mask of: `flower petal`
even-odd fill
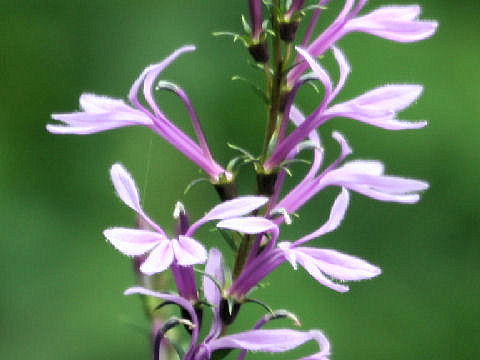
[[[178,239],[172,240],[173,251],[174,251],[177,264],[184,266],[196,264],[205,263],[207,257],[207,253],[205,249],[199,242],[192,238],[186,236],[180,235]]]
[[[304,243],[313,239],[321,236],[336,229],[340,224],[344,217],[349,204],[349,192],[344,188],[342,188],[342,192],[338,195],[331,209],[330,215],[328,221],[319,228],[319,229],[308,235],[303,237],[295,242],[295,245],[299,245]]]
[[[110,171],[111,177],[112,182],[118,195],[123,202],[138,213],[143,213],[140,203],[140,199],[138,190],[134,181],[132,177],[122,165],[117,163],[112,166]]]
[[[297,331],[288,329],[280,329],[268,330],[258,329],[225,336],[211,341],[208,345],[210,351],[212,352],[219,349],[236,348],[252,351],[258,351],[275,353],[284,352],[295,348],[311,340],[316,340],[320,346],[324,347],[321,351],[325,356],[329,354],[329,347],[323,334],[319,331],[314,330],[306,332]]]
[[[193,234],[200,226],[209,221],[216,220],[221,220],[245,215],[262,206],[268,202],[268,198],[261,196],[243,196],[221,203],[210,210],[207,214],[192,225],[186,233],[187,236],[192,236]]]
[[[248,234],[256,234],[263,233],[276,228],[278,226],[271,221],[265,218],[261,217],[243,217],[239,218],[226,219],[221,221],[217,224],[217,227],[224,228],[231,230]]]
[[[417,5],[412,5],[408,6],[388,6],[379,8],[366,15],[354,19],[345,24],[344,32],[358,31],[367,33],[387,39],[399,42],[413,42],[422,40],[431,36],[435,33],[438,23],[434,21],[420,21],[416,19],[420,13],[420,7]]]
[[[303,254],[298,257],[308,258],[320,271],[336,279],[343,281],[351,281],[367,279],[377,276],[381,274],[381,269],[359,258],[339,252],[335,250],[304,247],[297,247],[296,252]]]
[[[80,98],[80,104],[83,112],[78,112],[59,114],[52,114],[53,119],[64,123],[66,125],[47,125],[47,131],[58,134],[75,134],[80,135],[100,132],[120,127],[135,125],[149,126],[153,125],[151,119],[144,113],[131,107],[121,100],[108,97],[91,94],[82,94]]]
[[[172,263],[174,258],[174,254],[172,246],[172,241],[166,239],[165,241],[161,241],[153,250],[141,266],[140,271],[147,275],[152,275],[156,273],[162,272],[168,268]]]
[[[349,286],[338,284],[334,282],[325,276],[319,267],[318,267],[313,258],[304,255],[297,251],[297,259],[298,263],[302,265],[307,272],[314,278],[323,285],[332,289],[338,292],[346,292],[349,290]]]
[[[134,256],[141,255],[152,249],[156,245],[166,238],[161,235],[153,231],[124,228],[112,228],[104,231],[103,234],[114,247],[125,255]]]
[[[186,45],[176,50],[166,58],[162,61],[160,63],[151,65],[144,69],[140,76],[136,79],[131,88],[128,96],[132,104],[136,106],[139,104],[137,97],[138,91],[147,74],[154,72],[158,75],[161,72],[177,58],[177,57],[186,52],[194,51],[196,46],[190,45]],[[141,108],[140,106],[137,107]]]
[[[370,91],[358,97],[343,103],[337,104],[328,109],[322,116],[329,117],[348,117],[378,127],[390,130],[416,129],[426,126],[427,122],[425,121],[414,122],[400,121],[395,118],[397,112],[406,108],[419,97],[423,89],[421,85],[388,85]]]
[[[205,339],[205,343],[219,335],[222,327],[222,322],[220,316],[219,309],[221,298],[221,294],[216,284],[207,276],[203,276],[202,283],[203,281],[203,289],[205,298],[210,304],[214,305],[213,312],[213,318],[211,327],[209,333]],[[205,273],[208,274],[214,278],[223,286],[225,282],[222,254],[218,249],[214,248],[210,249],[207,263],[205,267]]]
[[[340,73],[340,77],[338,82],[331,96],[330,102],[331,101],[338,95],[338,94],[343,88],[347,79],[351,69],[349,64],[345,56],[342,51],[334,46],[333,45],[332,49],[335,58],[339,67]]]
[[[215,248],[210,249],[207,263],[205,267],[205,273],[210,275],[216,279],[217,279],[219,283],[223,285],[225,281],[223,266],[223,260],[221,252]],[[216,306],[219,306],[221,295],[219,289],[209,277],[203,275],[203,283],[204,295],[208,302]]]
[[[310,67],[315,75],[323,84],[325,88],[325,98],[329,98],[332,92],[332,85],[330,77],[328,74],[316,61],[308,52],[308,51],[297,46],[295,48],[298,53],[303,57]]]
[[[320,188],[327,186],[342,186],[372,198],[382,201],[390,201],[404,203],[413,203],[419,200],[419,195],[415,193],[421,191],[428,189],[428,183],[418,180],[392,176],[386,176],[382,174],[383,168],[379,162],[359,161],[347,163],[341,167],[329,172],[320,180],[316,186]],[[361,167],[364,163],[364,168]]]
[[[142,287],[131,287],[124,292],[124,295],[141,294],[141,295],[152,296],[168,301],[175,303],[182,307],[187,311],[194,326],[192,330],[192,334],[190,342],[190,346],[187,355],[189,355],[193,349],[197,341],[198,337],[199,327],[199,323],[197,315],[191,303],[187,300],[177,295],[168,294],[156,292]]]

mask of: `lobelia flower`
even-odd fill
[[[428,189],[428,183],[420,180],[384,175],[384,167],[381,162],[373,160],[356,160],[347,162],[341,166],[339,166],[343,161],[352,151],[345,138],[339,132],[335,132],[331,135],[339,144],[341,148],[340,154],[338,158],[324,170],[320,172],[320,165],[317,161],[312,167],[304,179],[296,186],[277,204],[277,208],[283,209],[288,213],[294,213],[306,202],[327,186],[338,186],[346,188],[377,200],[390,202],[407,203],[416,203],[420,198],[419,192]],[[283,221],[280,217],[276,222]]]
[[[295,130],[285,137],[288,120],[292,116],[291,112],[298,112],[293,103],[297,90],[305,82],[312,79],[308,76],[297,82],[290,94],[278,139],[278,143],[270,158],[264,164],[265,170],[270,170],[282,163],[295,146],[308,136],[312,131],[334,117],[345,117],[360,121],[370,125],[390,130],[418,129],[427,125],[427,121],[409,122],[396,119],[397,113],[412,104],[420,95],[423,89],[421,85],[407,84],[395,84],[383,86],[367,92],[355,98],[342,103],[329,106],[343,88],[350,72],[350,67],[343,53],[337,47],[331,47],[340,70],[340,76],[338,82],[334,88],[329,75],[316,61],[310,53],[300,47],[296,47],[297,52],[302,56],[313,71],[312,76],[322,82],[325,88],[325,96],[319,107],[313,111],[311,115],[301,121]]]
[[[343,220],[349,203],[349,192],[343,187],[342,191],[333,204],[329,218],[326,223],[315,231],[293,242],[284,241],[279,243],[277,247],[264,251],[257,257],[249,260],[243,271],[230,288],[229,294],[235,298],[241,299],[267,275],[288,259],[295,270],[299,263],[310,275],[323,285],[339,292],[345,292],[349,290],[348,286],[334,282],[330,279],[335,279],[341,281],[354,281],[367,279],[377,276],[381,273],[380,269],[359,258],[330,249],[324,249],[301,246],[307,242],[335,230]]]
[[[219,311],[221,295],[220,290],[217,286],[208,276],[203,276],[203,282],[204,294],[207,301],[212,305],[213,319],[210,331],[200,344],[197,344],[198,339],[199,323],[192,305],[184,299],[173,295],[160,293],[139,287],[134,287],[126,290],[125,295],[140,294],[152,296],[174,302],[185,309],[192,316],[193,330],[189,348],[184,356],[184,360],[209,360],[215,352],[222,349],[242,349],[238,359],[243,360],[246,351],[257,351],[275,353],[284,352],[295,348],[311,340],[316,341],[319,345],[321,351],[301,359],[306,360],[327,360],[330,353],[330,345],[323,333],[317,330],[299,331],[288,329],[279,329],[265,330],[259,329],[268,321],[281,317],[295,317],[284,311],[275,312],[274,316],[268,315],[259,320],[252,330],[224,336],[220,336],[222,328]],[[204,271],[222,286],[224,285],[224,271],[221,253],[216,249],[210,249],[209,258]]]
[[[172,84],[159,83],[158,87],[173,91],[182,101],[188,110],[198,142],[194,141],[170,121],[160,109],[156,103],[153,94],[154,83],[159,74],[179,56],[184,53],[193,51],[196,47],[188,45],[178,49],[161,62],[147,67],[136,80],[131,87],[128,97],[132,105],[126,104],[123,100],[91,94],[81,94],[80,99],[80,106],[82,111],[78,112],[58,114],[53,114],[52,118],[63,123],[63,125],[47,124],[47,131],[56,134],[73,134],[82,135],[95,133],[126,126],[140,125],[150,128],[187,157],[208,174],[214,182],[219,182],[223,177],[227,180],[232,180],[232,174],[221,167],[212,157],[207,143],[192,105],[188,97],[180,87]],[[143,83],[144,98],[150,109],[143,105],[138,98],[138,92]]]
[[[305,268],[308,273],[323,285],[340,292],[349,291],[347,286],[334,282],[331,278],[343,281],[361,280],[371,278],[380,274],[380,269],[358,258],[330,249],[321,249],[301,246],[307,242],[334,230],[338,227],[343,219],[349,203],[349,189],[378,200],[405,203],[413,203],[419,200],[418,192],[428,188],[428,184],[422,181],[384,175],[384,165],[377,161],[360,160],[348,162],[340,166],[343,161],[352,151],[347,142],[340,133],[336,132],[331,136],[340,144],[341,150],[339,157],[322,172],[319,171],[323,161],[323,154],[320,148],[320,139],[314,130],[308,135],[314,146],[314,160],[311,168],[303,180],[288,193],[273,209],[270,214],[294,213],[306,202],[327,186],[341,186],[342,191],[333,204],[328,221],[314,232],[294,242],[281,242],[274,248],[276,237],[272,237],[268,248],[256,256],[262,238],[257,235],[245,268],[229,290],[229,294],[234,298],[241,299],[266,276],[287,259],[296,270],[298,264]],[[299,126],[305,119],[296,108],[293,113],[294,121]],[[272,199],[272,207],[275,205],[282,179],[281,174]],[[286,215],[274,218],[273,222],[280,224],[285,221]]]
[[[240,197],[220,204],[212,208],[209,212],[186,229],[185,233],[174,238],[168,238],[164,230],[149,218],[141,208],[139,194],[135,182],[129,173],[119,164],[114,164],[111,169],[111,178],[116,191],[121,200],[138,214],[154,231],[118,227],[105,230],[104,235],[112,245],[125,255],[136,256],[150,252],[140,267],[140,271],[148,275],[161,272],[165,270],[172,265],[187,266],[204,263],[207,257],[207,253],[204,247],[192,237],[198,228],[209,221],[218,220],[241,223],[246,232],[254,233],[267,231],[273,225],[265,220],[262,224],[262,218],[250,217],[238,218],[262,206],[269,200],[265,197],[253,196]]]
[[[346,0],[344,7],[334,22],[322,33],[310,43],[310,38],[319,16],[321,9],[317,9],[309,25],[304,39],[302,45],[312,56],[317,57],[321,55],[341,38],[347,34],[353,32],[362,32],[371,34],[379,37],[398,42],[414,42],[426,39],[435,33],[438,23],[434,21],[424,21],[418,20],[421,10],[420,6],[416,5],[396,6],[389,6],[381,7],[363,16],[356,16],[368,1],[366,0]],[[297,61],[297,65],[287,74],[287,84],[289,88],[293,87],[307,68],[307,64]],[[330,1],[323,0],[319,2],[319,7],[324,5]]]

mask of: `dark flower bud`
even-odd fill
[[[266,174],[258,173],[257,174],[257,179],[258,193],[262,195],[271,196],[273,195],[274,191],[275,184],[277,177],[277,173]]]
[[[258,43],[255,43],[249,46],[248,49],[250,53],[256,62],[262,63],[266,63],[269,59],[269,52],[268,48],[267,43],[266,41],[262,41]]]
[[[220,301],[220,306],[219,310],[220,316],[224,325],[229,325],[233,323],[236,317],[237,316],[241,306],[241,304],[234,300],[233,299],[233,304],[230,303],[231,300],[224,298]]]
[[[297,30],[299,25],[299,21],[298,21],[292,20],[294,21],[280,22],[279,26],[280,38],[284,41],[289,43],[294,41],[295,39],[296,32]]]
[[[237,191],[235,183],[231,182],[230,183],[220,184],[214,184],[214,186],[221,200],[224,201],[231,200],[237,197]]]

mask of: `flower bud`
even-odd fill
[[[269,59],[269,52],[267,44],[268,43],[264,40],[265,41],[261,41],[258,43],[254,43],[248,47],[248,49],[250,53],[256,62],[262,63],[266,63]]]
[[[234,300],[225,298],[222,298],[220,302],[220,308],[219,310],[221,319],[224,325],[229,325],[233,323],[236,317],[237,316],[241,306],[241,304]]]

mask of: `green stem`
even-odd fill
[[[279,34],[279,23],[274,8],[280,5],[280,0],[275,0],[271,12],[272,25],[275,35],[273,39],[273,67],[274,71],[273,76],[270,97],[270,104],[268,121],[266,126],[264,142],[261,157],[262,161],[265,161],[267,156],[268,148],[271,138],[274,133],[277,126],[277,121],[280,102],[281,89],[283,81],[283,70],[282,47],[282,43]]]
[[[251,248],[252,242],[252,237],[249,235],[245,235],[242,239],[236,258],[232,275],[234,281],[240,274],[241,272],[242,271]]]

